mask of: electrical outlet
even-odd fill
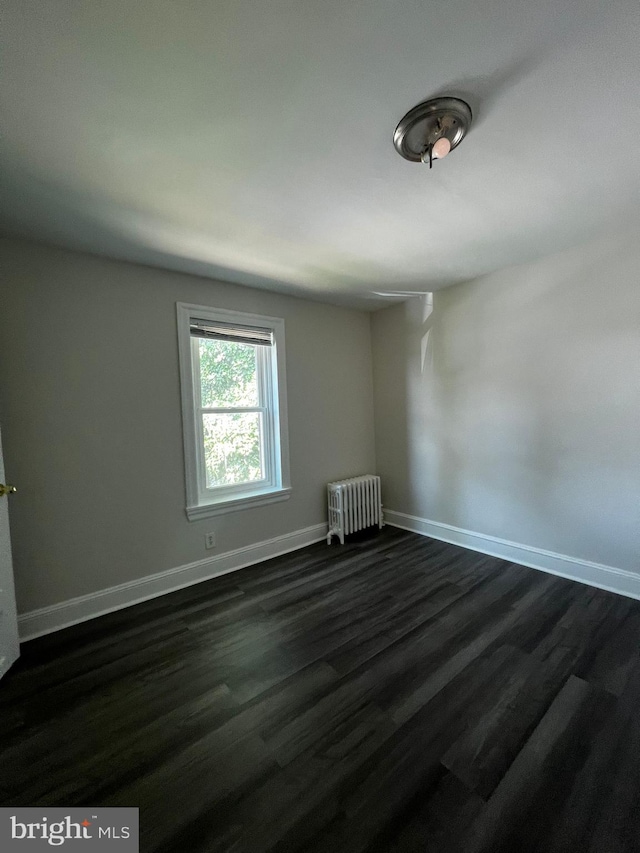
[[[215,535],[214,531],[209,533],[205,534],[205,545],[206,549],[211,549],[215,547]]]

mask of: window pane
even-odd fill
[[[201,390],[202,407],[207,408],[245,406],[250,407],[259,405],[256,360],[256,346],[224,341],[205,339],[199,339]]]
[[[262,412],[245,413],[203,414],[204,451],[207,488],[258,481],[265,478],[262,454]]]

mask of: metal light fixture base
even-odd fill
[[[471,107],[464,101],[454,97],[439,97],[421,103],[414,107],[401,119],[394,133],[394,145],[399,154],[409,161],[420,162],[425,151],[436,139],[445,136],[449,140],[452,150],[458,146],[468,132],[472,119]]]

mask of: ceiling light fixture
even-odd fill
[[[421,103],[414,107],[401,119],[394,133],[394,146],[400,155],[409,161],[428,163],[431,169],[435,159],[442,159],[458,146],[468,131],[472,120],[471,108],[465,101],[452,97],[439,97]]]

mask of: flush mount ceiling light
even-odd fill
[[[421,103],[410,110],[401,120],[397,126],[394,135],[394,145],[399,154],[409,161],[428,163],[431,169],[434,160],[441,159],[458,146],[468,131],[472,120],[472,113],[468,104],[463,100],[452,97],[439,97]]]

